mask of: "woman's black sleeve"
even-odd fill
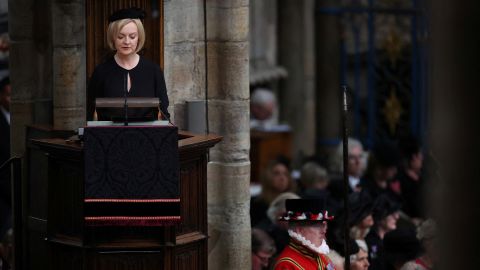
[[[87,96],[87,121],[89,121],[93,120],[93,117],[95,109],[95,99],[100,95],[102,91],[101,87],[101,83],[98,72],[99,71],[95,70],[92,75],[89,82],[88,81]]]
[[[155,74],[155,89],[157,97],[159,97],[161,104],[160,103],[160,108],[162,112],[162,114],[165,114],[168,119],[170,119],[170,115],[168,111],[169,101],[165,82],[163,73],[159,66],[157,68]]]

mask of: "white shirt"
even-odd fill
[[[358,186],[360,182],[360,178],[352,176],[349,176],[349,184],[352,190],[355,190],[357,186]]]

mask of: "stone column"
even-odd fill
[[[294,133],[294,143],[293,148],[294,158],[298,160],[302,156],[314,154],[315,147],[315,52],[314,41],[315,36],[314,19],[314,0],[304,0],[300,1],[282,0],[278,2],[279,10],[279,63],[288,69],[288,77],[281,82],[280,93],[280,118],[290,124]]]
[[[68,129],[72,130],[85,125],[86,72],[85,21],[85,5],[84,0],[73,0],[69,1],[61,0],[54,0],[52,10],[53,44],[53,103],[54,127],[60,129]]]
[[[335,6],[337,2],[334,0],[317,1],[316,6],[316,28],[317,75],[316,98],[316,122],[317,134],[316,143],[317,153],[324,155],[328,155],[335,149],[336,145],[331,143],[341,138],[341,116],[340,73],[340,39],[341,31],[339,21],[339,17],[335,15],[323,14],[318,12],[319,8],[324,7]]]
[[[249,203],[250,199],[249,190],[250,165],[249,156],[250,141],[249,134],[249,59],[248,32],[249,4],[248,0],[207,0],[207,39],[208,96],[208,110],[210,132],[222,135],[224,140],[210,151],[210,161],[208,165],[208,202],[209,248],[209,269],[251,269],[251,236],[249,212]]]
[[[52,124],[52,50],[51,41],[52,37],[50,15],[52,10],[49,5],[32,0],[9,0],[9,33],[11,41],[9,63],[10,61],[10,74],[12,89],[11,120],[11,135],[12,155],[22,155],[25,150],[25,126],[31,124]]]

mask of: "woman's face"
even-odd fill
[[[421,170],[423,166],[423,162],[424,158],[422,152],[418,152],[418,153],[413,155],[410,161],[410,164],[409,164],[411,168],[412,169],[416,171],[420,171]]]
[[[276,164],[272,169],[270,176],[271,178],[271,186],[275,191],[279,192],[283,192],[287,190],[289,185],[289,181],[290,181],[288,168],[285,165],[281,164]]]
[[[121,28],[118,34],[115,38],[115,46],[117,53],[123,56],[127,56],[136,53],[136,50],[138,42],[138,28],[134,22],[130,22]]]
[[[358,253],[357,254],[357,259],[353,262],[351,262],[351,269],[354,270],[367,270],[369,266],[368,255],[364,250],[360,249]]]
[[[360,228],[362,229],[366,229],[372,227],[374,225],[374,221],[372,215],[370,214],[364,218],[359,225]]]
[[[382,227],[383,227],[386,232],[395,230],[397,226],[397,222],[399,218],[399,212],[394,212],[383,219],[380,223]]]

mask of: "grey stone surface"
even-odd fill
[[[36,16],[34,11],[35,9],[35,0],[9,0],[9,34],[11,39],[16,40],[22,40],[31,39],[34,35],[34,23]]]
[[[219,205],[225,204],[230,205],[236,205],[239,201],[244,202],[250,200],[249,185],[249,181],[244,181],[250,178],[250,162],[248,161],[243,162],[227,163],[215,161],[215,162],[208,162],[208,180],[207,187],[208,194],[212,194],[208,198],[208,203],[212,205]],[[216,209],[212,206],[209,210],[209,214],[216,217],[210,219],[216,223],[222,223],[228,221],[228,219],[221,218],[220,212],[225,211],[222,209]],[[243,220],[238,223],[249,223],[249,221]],[[231,196],[223,196],[227,193],[231,193]],[[223,172],[228,171],[228,174]]]
[[[207,6],[211,7],[226,8],[246,7],[248,7],[250,3],[250,0],[207,0]],[[252,2],[256,0],[251,0]]]
[[[182,102],[187,99],[198,98],[204,98],[205,80],[205,65],[204,42],[198,42],[194,43],[186,42],[165,47],[165,75],[169,97],[173,103],[177,103]]]
[[[210,242],[209,249],[209,269],[250,269],[251,265],[250,250],[250,231],[249,202],[250,196],[248,190],[249,182],[245,180],[250,178],[250,163],[248,162],[225,163],[217,162],[210,162],[208,166],[208,213]]]
[[[33,105],[33,123],[43,125],[47,125],[52,123],[53,115],[53,100],[51,99],[36,99]]]
[[[86,75],[85,66],[85,53],[83,48],[56,48],[54,51],[53,61],[54,71],[54,87],[53,91],[54,105],[57,108],[63,108],[83,106],[85,102],[85,91],[86,87],[85,80]]]
[[[174,109],[170,109],[170,112],[172,116],[171,121],[181,130],[186,130],[186,121],[185,117],[186,107],[186,106],[183,100],[183,102],[177,103],[172,106],[169,107]]]
[[[203,1],[183,0],[182,1],[166,2],[164,6],[165,10],[165,20],[164,25],[166,46],[176,43],[188,42],[203,41],[204,37],[204,12]]]
[[[10,74],[13,92],[12,93],[12,100],[30,100],[36,98],[51,98],[51,82],[52,68],[51,55],[48,53],[38,51],[35,41],[24,41],[18,42],[13,40],[11,43],[9,60],[10,62]]]
[[[52,12],[52,21],[57,23],[53,23],[53,44],[55,47],[60,46],[78,46],[85,43],[85,10],[83,1],[71,2],[70,0],[65,2],[61,2],[53,5]]]
[[[229,8],[207,6],[207,36],[208,40],[223,41],[244,41],[248,40],[249,20],[249,11],[248,6]],[[235,29],[235,31],[231,31],[231,29]],[[222,22],[220,23],[213,23],[215,22]]]
[[[207,172],[209,177],[208,192],[209,256],[209,269],[251,269],[251,249],[249,213],[249,183],[250,167],[249,158],[250,140],[249,121],[248,28],[248,1],[234,1],[212,0],[207,2],[207,32],[208,39],[207,50],[208,88],[209,98],[208,103],[209,131],[223,136],[223,140],[210,151],[210,161]]]
[[[54,128],[68,130],[75,130],[86,125],[85,114],[85,110],[84,106],[74,107],[54,107]]]
[[[251,233],[250,224],[244,224],[240,223],[235,226],[235,229],[227,230],[218,229],[214,224],[209,224],[209,242],[208,269],[213,270],[235,269],[238,270],[247,270],[251,269]],[[242,204],[233,209],[227,209],[240,217],[244,217],[248,216],[248,212],[243,211],[248,208],[248,204]]]
[[[223,140],[213,148],[210,152],[212,160],[223,162],[245,162],[249,160],[250,139],[249,126],[249,105],[248,101],[236,101],[210,100],[208,108],[209,124],[209,131],[224,136]]]
[[[247,100],[249,97],[248,83],[249,79],[249,69],[248,60],[249,50],[248,41],[242,42],[208,42],[208,72],[209,94],[209,98],[215,99],[236,100]]]

